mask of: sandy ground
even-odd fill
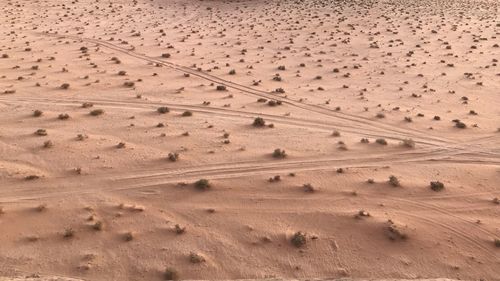
[[[475,280],[500,280],[500,204],[500,116],[500,5],[498,1],[306,1],[74,0],[2,0],[0,34],[0,276],[36,273],[96,280],[228,279],[281,277],[286,278],[420,278],[442,277]]]

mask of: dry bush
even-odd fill
[[[291,239],[291,241],[292,245],[298,248],[305,246],[307,242],[306,238],[306,234],[301,232],[302,231],[295,232]]]
[[[273,153],[272,156],[275,158],[282,159],[286,157],[287,156],[286,151],[282,149],[276,148]]]
[[[102,109],[97,109],[90,111],[90,115],[93,116],[98,116],[104,114],[104,110]]]

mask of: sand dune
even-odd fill
[[[114,280],[314,278],[391,279],[446,278],[465,280],[500,280],[500,69],[500,14],[498,1],[404,1],[300,1],[76,0],[69,2],[50,0],[4,0],[1,7],[0,43],[0,276],[65,276],[86,280]]]

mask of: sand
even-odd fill
[[[270,278],[450,278],[466,280],[500,280],[500,68],[500,14],[498,1],[302,1],[74,0],[2,0],[0,35],[0,276],[53,275],[88,280],[243,279]]]

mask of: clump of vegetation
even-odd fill
[[[60,87],[60,88],[65,90],[68,89],[69,89],[70,85],[69,83],[63,83]]]
[[[94,104],[90,102],[85,102],[83,103],[82,104],[82,108],[88,108],[93,107]]]
[[[189,259],[191,263],[196,263],[194,264],[205,262],[206,260],[203,256],[197,253],[191,252],[189,255]]]
[[[157,110],[157,112],[161,114],[165,114],[169,112],[170,111],[168,107],[164,106],[160,107],[158,107]]]
[[[227,89],[225,85],[217,85],[216,88],[217,91],[226,91]]]
[[[380,112],[376,114],[376,117],[380,119],[381,119],[385,118],[385,114],[381,112]]]
[[[414,148],[415,146],[415,141],[414,141],[411,139],[404,139],[401,143],[402,146],[410,148]]]
[[[233,69],[229,71],[229,75],[235,75],[236,73],[237,72]]]
[[[197,181],[194,184],[195,187],[200,190],[206,190],[210,188],[211,188],[211,184],[210,184],[209,180],[205,179],[201,179]]]
[[[43,115],[43,111],[39,110],[35,110],[33,113],[34,118],[35,117],[39,117]]]
[[[46,148],[50,148],[54,146],[53,142],[51,140],[47,140],[46,142],[45,140],[43,147]]]
[[[104,114],[104,110],[102,109],[97,109],[90,111],[90,115],[94,116],[98,116]]]
[[[370,142],[368,138],[363,138],[359,141],[362,143],[366,144]]]
[[[68,228],[66,228],[63,234],[64,239],[65,238],[69,238],[67,239],[74,237],[75,233],[75,231],[70,227]]]
[[[176,269],[169,267],[165,269],[164,275],[164,279],[167,280],[179,280],[179,275]]]
[[[117,144],[116,147],[120,149],[125,148],[126,144],[123,142],[121,142]]]
[[[312,184],[308,183],[306,184],[304,184],[303,187],[304,191],[310,193],[312,193],[316,191],[317,190]]]
[[[190,111],[184,111],[182,114],[183,117],[189,117],[193,115],[194,114]]]
[[[44,129],[38,129],[35,133],[36,135],[43,136],[47,136],[48,134],[46,130]]]
[[[286,157],[287,156],[286,151],[282,149],[276,148],[273,153],[272,155],[274,158],[278,158],[282,159]]]
[[[102,231],[104,226],[104,223],[101,221],[96,221],[92,226],[93,229],[97,231]]]
[[[388,228],[388,233],[389,239],[394,240],[400,239],[401,240],[405,240],[409,237],[408,236],[405,230],[406,227],[403,227],[395,223],[391,220],[389,220],[387,230]]]
[[[434,191],[439,191],[443,190],[445,186],[444,185],[442,182],[438,181],[431,181],[430,184],[430,188]]]
[[[378,138],[377,140],[376,138],[376,143],[380,144],[381,145],[386,145],[388,144],[386,140],[383,138]]]
[[[179,159],[179,154],[175,152],[172,152],[168,154],[168,158],[170,161],[175,162]]]
[[[126,83],[125,81],[123,85],[126,87],[129,87],[130,88],[135,86],[135,83],[132,81],[126,81]]]
[[[66,120],[70,118],[70,116],[66,113],[61,113],[60,115],[59,113],[58,119],[62,120]]]
[[[398,178],[396,176],[392,175],[389,178],[389,182],[388,180],[389,184],[390,184],[395,187],[399,187],[400,186],[400,182]]]
[[[134,238],[134,234],[131,232],[126,232],[123,236],[124,240],[128,242],[133,240]]]
[[[298,248],[305,246],[307,241],[306,238],[307,238],[305,233],[303,233],[300,231],[298,231],[292,236],[291,241],[292,245]]]
[[[253,126],[257,127],[261,127],[265,126],[265,120],[262,118],[260,117],[258,117],[254,119]]]
[[[496,238],[494,240],[494,245],[498,248],[500,248],[500,239]]]
[[[182,227],[178,224],[176,224],[174,228],[174,229],[176,233],[177,234],[181,234],[185,233],[186,229],[186,227]]]
[[[335,130],[334,130],[332,134],[333,137],[340,137],[340,135],[341,135],[339,131]]]

